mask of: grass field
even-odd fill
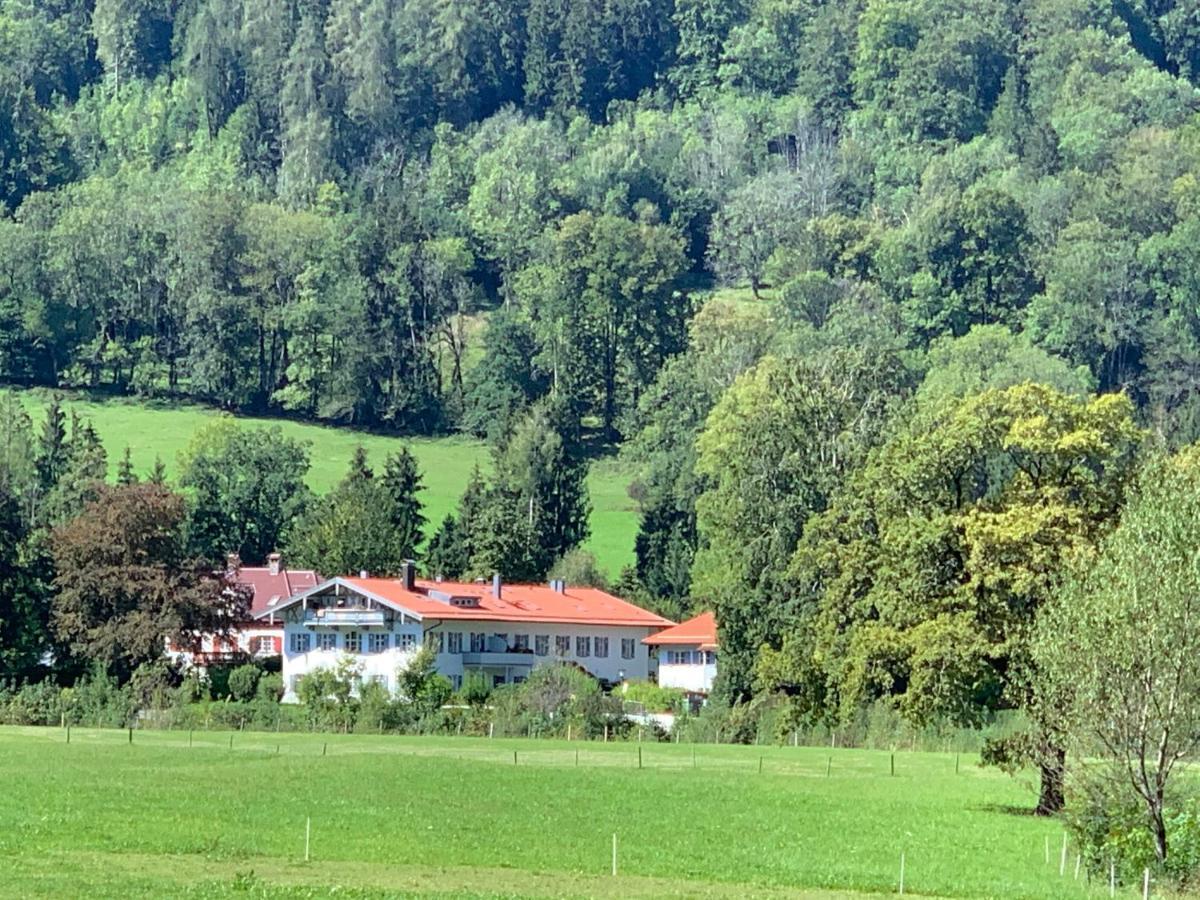
[[[287,436],[308,442],[312,464],[307,481],[314,491],[323,492],[342,478],[355,447],[362,444],[376,463],[381,465],[387,453],[407,444],[419,461],[425,485],[423,497],[426,516],[434,528],[455,506],[476,462],[487,470],[490,456],[484,443],[464,438],[401,438],[285,420],[242,417],[237,420],[246,427],[279,426]],[[148,472],[159,457],[173,476],[177,455],[197,431],[220,413],[199,405],[157,403],[67,395],[66,406],[91,420],[108,452],[110,469],[114,469],[126,446],[130,447],[132,460],[139,472]],[[587,480],[593,507],[591,521],[592,535],[586,547],[595,554],[601,567],[615,577],[633,558],[633,543],[637,528],[637,512],[626,492],[629,476],[614,459],[602,459],[595,462]],[[30,414],[40,421],[49,397],[47,390],[19,391]]]
[[[1104,896],[1108,891],[1073,878],[1073,858],[1059,877],[1060,825],[1021,813],[1034,799],[1031,788],[963,757],[957,775],[955,754],[897,753],[891,776],[889,753],[873,751],[645,744],[623,744],[442,738],[254,734],[137,732],[131,746],[125,732],[72,729],[69,745],[62,729],[0,728],[5,787],[0,800],[0,896],[370,897],[399,896],[509,897],[692,897],[801,896],[825,900],[893,894],[898,888],[900,855],[906,856],[905,893],[930,897],[1061,898]],[[305,823],[311,819],[311,861],[304,862]],[[611,875],[613,832],[618,840],[618,876]]]

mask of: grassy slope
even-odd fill
[[[245,418],[238,420],[250,428],[277,424],[288,436],[309,442],[312,463],[307,482],[317,492],[325,491],[342,477],[355,446],[362,444],[379,465],[387,453],[407,443],[419,461],[425,485],[424,499],[426,516],[434,526],[454,508],[476,462],[486,468],[489,461],[485,444],[460,437],[433,439],[399,438],[284,420]],[[100,399],[70,396],[66,406],[91,419],[106,448],[112,470],[128,444],[136,469],[147,473],[159,456],[173,475],[177,455],[199,428],[219,414],[212,409],[196,405],[144,403],[123,399]],[[587,547],[596,555],[601,567],[615,577],[622,567],[632,562],[633,541],[637,528],[637,514],[625,490],[629,478],[614,460],[601,460],[594,465],[588,481],[593,506],[592,535]],[[20,394],[35,421],[40,421],[49,394],[44,391],[27,391]]]
[[[229,896],[248,886],[261,896],[385,896],[440,893],[456,896],[806,896],[825,899],[895,892],[900,853],[906,853],[906,892],[943,897],[1054,898],[1100,896],[1043,860],[1047,840],[1057,849],[1062,834],[1057,823],[1011,812],[1034,801],[1030,787],[964,761],[957,776],[953,754],[897,754],[894,778],[885,752],[758,747],[644,745],[640,770],[637,745],[442,738],[250,734],[196,733],[139,732],[130,747],[124,732],[73,729],[69,746],[59,729],[0,728],[0,757],[5,760],[6,786],[0,809],[0,894],[6,896]],[[620,877],[609,875],[612,833],[619,833]],[[303,863],[304,822],[311,815],[313,863]]]

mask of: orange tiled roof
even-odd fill
[[[706,612],[643,639],[643,643],[650,645],[697,645],[699,649],[714,650],[718,647],[715,616],[712,612]]]
[[[584,623],[596,625],[642,626],[655,629],[671,626],[671,621],[599,589],[566,585],[561,591],[542,584],[502,584],[500,597],[494,596],[492,583],[439,582],[417,579],[412,590],[406,589],[401,579],[344,577],[337,580],[351,588],[422,617],[451,620],[474,620],[511,622]],[[471,606],[453,605],[454,598],[474,600]],[[288,604],[279,603],[273,607],[277,610]]]

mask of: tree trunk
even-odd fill
[[[1065,751],[1057,746],[1046,749],[1047,759],[1039,764],[1040,782],[1040,792],[1035,814],[1042,816],[1057,815],[1065,806],[1063,776],[1065,765]]]
[[[1151,814],[1151,821],[1157,862],[1161,865],[1166,861],[1168,849],[1167,834],[1161,805],[1157,805]]]

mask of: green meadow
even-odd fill
[[[81,729],[60,729],[0,727],[6,785],[0,799],[0,895],[16,897],[326,897],[452,896],[457,897],[809,897],[823,900],[896,894],[904,854],[906,894],[952,898],[1062,898],[1107,896],[1107,888],[1075,877],[1072,851],[1060,877],[1061,826],[1025,813],[1035,799],[1031,786],[951,753],[895,753],[872,751],[810,748],[579,742],[351,735],[135,731]],[[612,872],[613,834],[617,842],[617,875]],[[1121,887],[1119,897],[1141,894]]]
[[[324,492],[343,476],[354,449],[361,444],[379,465],[387,454],[406,444],[418,459],[424,480],[425,513],[433,529],[455,507],[476,463],[486,470],[490,461],[486,445],[479,441],[461,437],[429,438],[405,438],[279,419],[237,417],[243,427],[277,426],[288,436],[308,443],[312,464],[307,480],[313,491]],[[198,430],[222,414],[205,406],[67,394],[64,406],[91,420],[105,446],[112,471],[128,445],[136,470],[149,473],[157,457],[165,463],[169,477],[177,470],[177,456]],[[637,511],[626,491],[630,476],[613,458],[594,461],[587,481],[593,508],[591,519],[592,535],[586,547],[595,554],[601,567],[614,577],[633,560],[633,543],[637,528]],[[51,394],[43,389],[18,392],[30,414],[39,422]]]

